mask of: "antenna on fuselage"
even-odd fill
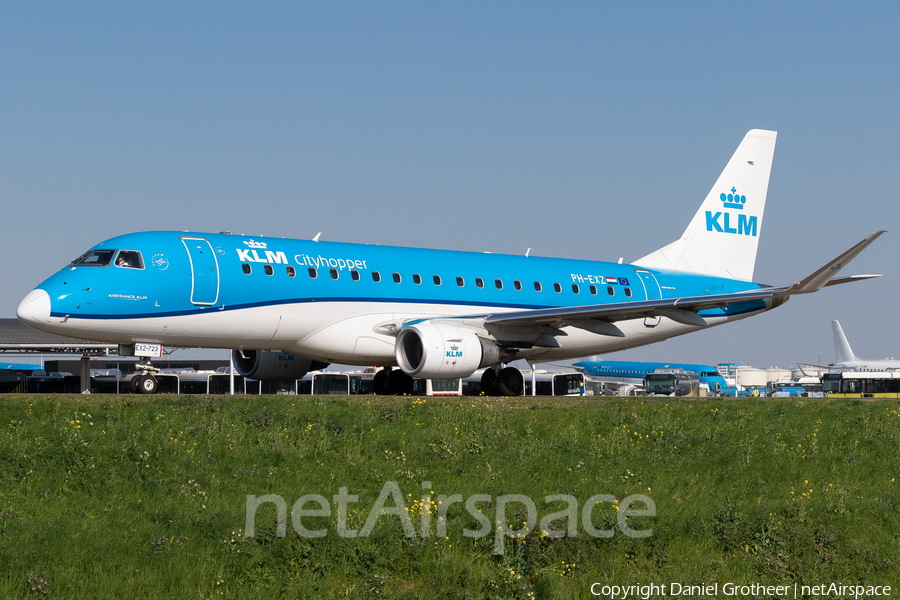
[[[323,232],[318,232],[314,238],[311,240],[318,243],[319,239]]]
[[[526,257],[529,257],[530,252],[532,249],[533,248],[528,248],[525,254]]]

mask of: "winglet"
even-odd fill
[[[842,270],[846,265],[886,231],[882,230],[875,232],[839,256],[804,279],[795,284],[782,293],[786,295],[790,295],[816,292],[829,284],[830,280]]]

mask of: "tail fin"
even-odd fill
[[[838,320],[832,320],[833,333],[836,359],[834,364],[852,362],[860,360],[853,352]]]
[[[765,130],[751,130],[746,135],[680,239],[634,262],[639,266],[712,275],[748,281],[752,280],[763,216],[777,133]]]

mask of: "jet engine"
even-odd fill
[[[238,373],[250,379],[266,381],[284,381],[298,379],[310,371],[325,368],[329,364],[277,351],[233,350],[232,355],[235,368]]]
[[[499,363],[499,348],[491,341],[481,338],[471,330],[443,324],[421,323],[403,328],[398,336],[395,346],[395,357],[401,370],[408,375],[425,379],[463,378],[471,375],[478,369]]]

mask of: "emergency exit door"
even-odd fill
[[[645,290],[647,300],[657,300],[661,299],[661,290],[657,280],[653,274],[647,271],[641,270],[634,270],[639,277]],[[646,327],[655,327],[660,323],[661,317],[646,317],[644,323]]]

